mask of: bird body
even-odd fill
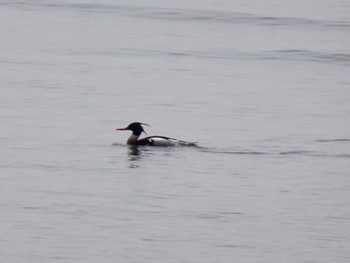
[[[128,145],[153,146],[167,146],[165,147],[174,146],[196,146],[198,145],[194,142],[188,142],[165,136],[150,136],[143,138],[139,139],[139,138],[142,133],[142,132],[146,133],[143,128],[142,125],[150,126],[147,124],[138,122],[134,122],[130,124],[125,128],[119,128],[115,130],[123,131],[128,130],[132,131],[132,135],[128,138],[127,143]]]

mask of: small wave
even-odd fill
[[[290,151],[288,152],[281,152],[280,155],[297,155],[313,157],[330,158],[350,158],[350,154],[330,154],[325,152],[307,151]]]
[[[219,149],[200,146],[192,147],[192,149],[198,149],[199,152],[211,154],[220,154],[236,156],[242,155],[249,156],[302,156],[307,157],[330,158],[350,158],[350,154],[346,153],[339,153],[335,154],[331,153],[317,151],[303,150],[296,150],[277,152],[272,151],[270,152],[265,151],[245,150],[241,150]],[[130,153],[132,155],[139,155],[143,152],[144,153],[148,152],[149,153],[160,147],[150,147],[146,146],[138,147],[129,146],[123,143],[111,143],[111,146],[123,147],[129,147]],[[322,142],[335,142],[350,141],[350,139],[335,139],[331,140],[316,140]]]
[[[281,155],[313,155],[317,154],[317,153],[313,151],[299,150],[297,151],[288,151],[278,153]]]
[[[209,153],[222,154],[239,155],[263,155],[272,154],[267,152],[253,151],[245,151],[239,150],[235,151],[229,150],[209,149],[207,148],[201,147],[201,152]]]
[[[341,158],[350,158],[350,154],[337,154],[339,155],[335,155],[332,157]]]
[[[170,50],[162,51],[154,49],[136,49],[127,48],[115,50],[116,49],[107,50],[99,54],[108,56],[139,57],[146,57],[167,56],[175,58],[182,58],[186,57],[198,59],[211,60],[244,60],[248,61],[257,59],[263,61],[284,61],[307,62],[322,63],[343,65],[347,66],[350,65],[350,54],[340,53],[325,52],[297,49],[278,50],[251,52],[241,52],[229,49],[223,50],[207,51],[189,50],[185,51],[181,50]]]
[[[280,60],[301,61],[306,61],[328,63],[336,63],[341,64],[350,65],[350,54],[342,53],[338,53],[324,52],[307,50],[292,49],[288,50],[280,50],[265,52],[260,53],[262,54],[256,54],[263,59],[272,60]]]
[[[283,26],[287,27],[296,26],[311,26],[332,27],[332,29],[348,30],[350,27],[349,23],[341,21],[324,21],[304,18],[292,17],[266,16],[242,12],[237,12],[225,10],[215,10],[195,9],[142,6],[99,3],[71,3],[56,1],[42,2],[44,1],[28,2],[24,1],[16,2],[9,1],[1,4],[3,6],[19,6],[23,8],[45,8],[62,9],[70,11],[75,11],[87,13],[103,13],[118,14],[124,16],[131,16],[151,19],[168,20],[174,20],[184,22],[189,21],[200,22],[198,23],[206,22],[237,24],[252,24],[264,26]]]
[[[314,151],[306,150],[297,150],[278,152],[268,152],[249,150],[228,150],[212,149],[201,147],[201,152],[215,154],[219,154],[240,155],[248,155],[257,156],[261,155],[266,156],[266,155],[273,156],[294,156],[292,155],[299,156],[315,157],[326,158],[350,158],[350,154],[344,153],[346,154],[333,154],[325,152]]]
[[[324,139],[316,140],[316,142],[326,142],[324,143],[331,142],[350,142],[350,139],[341,138],[339,139]]]
[[[220,152],[226,154],[231,154],[246,155],[264,155],[271,154],[266,152],[252,151],[222,151],[224,152]]]
[[[128,145],[121,143],[111,143],[111,146],[120,146],[124,147]]]

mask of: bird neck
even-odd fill
[[[135,145],[138,140],[138,138],[141,136],[133,134],[128,138],[127,143],[127,144],[131,145]]]

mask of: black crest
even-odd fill
[[[134,135],[139,136],[140,136],[142,132],[146,133],[142,126],[143,125],[150,126],[147,124],[138,122],[134,122],[130,124],[124,129],[126,130],[130,130],[132,131]]]

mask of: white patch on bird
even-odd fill
[[[152,145],[157,146],[175,146],[177,145],[177,141],[175,140],[169,140],[161,138],[152,138],[153,143],[155,143]]]

